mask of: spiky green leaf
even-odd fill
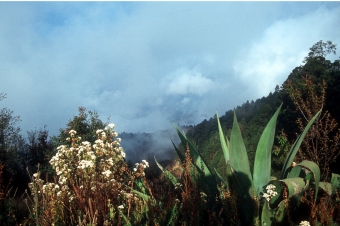
[[[158,166],[165,175],[166,178],[171,181],[171,183],[175,186],[178,182],[177,178],[174,176],[168,171],[163,168],[158,162],[155,157],[154,157],[156,165]]]
[[[227,140],[223,133],[223,132],[220,122],[217,111],[216,113],[216,116],[218,125],[219,135],[221,144],[224,157],[226,163],[226,165],[229,160],[229,151],[228,144],[226,140]]]
[[[270,180],[271,166],[271,156],[272,150],[275,134],[275,130],[277,118],[281,108],[282,104],[280,106],[270,120],[264,130],[261,136],[256,150],[254,166],[253,177],[254,184],[256,192],[259,193],[263,191],[263,186],[267,184]]]
[[[190,157],[196,161],[196,164],[200,171],[203,169],[205,176],[210,176],[212,175],[211,171],[212,172],[208,167],[204,160],[201,157],[199,153],[191,142],[178,130],[177,126],[173,123],[173,125],[177,133],[180,138],[181,142],[183,145],[187,145],[190,151]]]
[[[283,221],[285,214],[286,209],[285,206],[285,202],[283,201],[281,201],[278,206],[277,208],[273,209],[270,208],[268,202],[265,202],[262,210],[261,217],[261,225],[269,226],[274,225],[278,225]]]
[[[301,173],[302,167],[303,166],[297,166],[293,167],[290,171],[287,176],[287,178],[290,178],[299,177]]]
[[[333,191],[331,183],[325,182],[319,182],[319,188],[325,192],[330,196],[332,195],[332,189]]]
[[[334,195],[336,191],[336,189],[340,190],[340,175],[338,174],[332,173],[331,181],[332,187],[332,191]]]
[[[252,224],[253,219],[252,215],[254,214],[255,209],[253,203],[253,199],[255,196],[255,191],[251,174],[250,170],[248,157],[244,143],[242,137],[238,122],[237,121],[236,114],[234,111],[234,116],[233,127],[231,133],[230,141],[229,146],[229,154],[231,169],[233,169],[233,175],[232,179],[236,181],[237,188],[236,189],[238,198],[242,204],[240,208],[241,212],[241,217],[244,225],[248,225]]]
[[[312,172],[314,177],[315,187],[315,202],[316,200],[316,199],[319,187],[320,177],[320,170],[319,166],[315,163],[311,161],[305,160],[298,164],[298,166],[302,166],[306,168]]]
[[[299,149],[302,142],[304,138],[311,126],[319,115],[320,115],[321,111],[321,109],[310,121],[307,125],[302,133],[297,139],[293,145],[285,161],[282,171],[281,178],[284,178],[287,173],[287,170],[292,164],[296,154]]]
[[[250,191],[253,187],[253,182],[250,170],[248,157],[244,143],[239,126],[236,116],[236,114],[234,111],[234,118],[233,125],[231,133],[229,150],[230,152],[230,163],[231,165],[238,175],[238,179],[244,188],[246,188]],[[252,196],[254,195],[253,193]]]
[[[173,142],[172,140],[173,147],[174,145],[175,150],[181,161],[182,162],[186,161],[185,160],[185,156],[176,146]]]

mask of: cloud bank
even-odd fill
[[[117,126],[117,131],[136,132],[152,132],[156,130],[172,128],[171,122],[183,124],[196,124],[212,116],[217,109],[221,114],[249,100],[253,100],[266,95],[283,82],[293,68],[301,64],[310,47],[319,40],[330,40],[340,45],[340,38],[338,26],[340,19],[340,4],[320,2],[301,3],[289,2],[149,2],[85,2],[62,3],[54,2],[1,2],[0,13],[0,92],[7,93],[7,99],[0,102],[0,107],[8,107],[22,118],[21,126],[24,131],[47,126],[51,134],[57,134],[59,128],[65,127],[67,121],[77,114],[78,107],[83,106],[90,110],[96,110],[105,122],[108,116]]]

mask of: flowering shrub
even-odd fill
[[[116,137],[119,135],[114,130],[114,124],[110,124],[105,128],[96,131],[98,139],[92,144],[87,141],[81,141],[81,137],[77,136],[77,132],[73,130],[69,131],[70,136],[66,139],[71,143],[67,145],[58,146],[56,155],[51,158],[50,163],[56,172],[55,183],[45,182],[40,179],[40,172],[33,174],[32,181],[29,185],[33,198],[34,207],[31,215],[38,225],[43,225],[60,224],[65,225],[110,224],[121,224],[121,220],[129,218],[130,223],[141,219],[144,212],[145,200],[140,198],[141,194],[145,198],[146,195],[134,189],[134,183],[136,178],[144,177],[144,169],[150,165],[144,159],[142,163],[137,163],[134,171],[129,170],[125,161],[125,153],[123,149],[120,145],[121,139]]]

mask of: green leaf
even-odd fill
[[[254,166],[253,178],[255,189],[258,194],[263,191],[263,186],[267,184],[270,180],[271,166],[271,156],[272,150],[275,134],[275,130],[277,118],[281,108],[282,104],[280,106],[270,120],[264,130],[261,136],[256,150]]]
[[[303,195],[305,190],[306,190],[306,184],[303,178],[299,177],[295,177],[293,178],[288,178],[281,180],[280,181],[284,183],[286,186],[287,191],[288,193],[288,197],[290,198],[295,197],[297,201],[298,200],[299,200],[302,195]]]
[[[175,204],[171,210],[170,215],[171,213],[170,217],[169,222],[168,220],[167,226],[173,226],[177,225],[178,213],[179,213],[178,210],[177,203],[175,203]]]
[[[228,182],[219,174],[215,168],[214,167],[214,171],[216,175],[218,184],[222,183],[221,182],[225,184],[227,186],[228,186]]]
[[[173,123],[173,125],[176,131],[180,138],[182,144],[184,145],[188,145],[190,151],[190,155],[193,160],[196,160],[196,162],[195,162],[199,171],[202,171],[202,168],[205,175],[205,176],[209,176],[212,175],[211,171],[208,167],[204,160],[201,157],[199,153],[190,141],[178,130],[177,126]]]
[[[292,168],[288,174],[287,173],[287,178],[300,177],[301,172],[302,168],[302,166],[298,166],[298,165],[294,167],[292,167]]]
[[[277,208],[273,209],[270,209],[269,205],[270,204],[266,201],[263,206],[263,208],[261,214],[261,225],[271,226],[272,225],[277,225],[283,221],[285,214],[286,209],[285,206],[285,202],[283,201],[280,202]]]
[[[180,138],[182,144],[188,146],[191,158],[195,160],[195,164],[191,164],[191,166],[194,166],[199,173],[200,180],[203,184],[202,188],[205,193],[210,195],[209,196],[209,203],[212,204],[216,201],[215,196],[217,192],[217,186],[216,179],[214,174],[212,174],[212,171],[205,162],[204,160],[194,146],[178,129],[174,123],[173,124],[173,125],[176,131]],[[196,178],[192,178],[190,179],[194,179]]]
[[[331,181],[332,187],[332,191],[334,195],[336,191],[336,189],[340,190],[339,188],[340,186],[340,175],[338,174],[332,173]]]
[[[180,159],[182,163],[185,161],[185,156],[176,146],[173,142],[172,140],[172,143],[174,147],[176,152]]]
[[[229,160],[229,150],[228,145],[226,141],[227,140],[223,133],[223,132],[220,122],[217,111],[216,114],[216,116],[218,125],[219,135],[222,148],[223,154],[224,154],[224,158],[226,163],[226,165]]]
[[[148,201],[150,198],[150,196],[148,195],[143,193],[136,190],[132,190],[132,192],[140,196],[144,201]]]
[[[299,149],[302,142],[304,138],[311,126],[319,115],[320,115],[322,108],[310,121],[307,125],[302,133],[297,139],[293,145],[285,161],[282,171],[281,178],[284,178],[287,172],[286,172],[287,170],[292,164],[296,154]]]
[[[251,174],[250,170],[248,157],[236,116],[236,114],[234,111],[234,116],[233,127],[231,133],[230,141],[229,145],[230,157],[229,163],[230,162],[231,169],[233,169],[233,179],[237,181],[237,194],[238,198],[242,204],[240,207],[242,220],[244,225],[249,225],[253,223],[253,215],[255,211],[253,200],[255,196],[255,191]]]
[[[331,183],[325,182],[319,182],[319,188],[320,188],[324,191],[330,196],[332,195],[332,189],[333,191]]]
[[[124,220],[124,225],[128,226],[132,226],[132,225],[128,219],[120,209],[118,207],[118,210],[120,214]]]
[[[178,183],[178,181],[176,177],[172,175],[169,171],[165,170],[158,162],[155,157],[154,155],[154,157],[156,164],[161,170],[165,175],[167,179],[171,181],[174,186]]]
[[[236,114],[234,111],[234,116],[233,127],[231,133],[229,150],[230,152],[230,164],[235,171],[239,174],[241,174],[242,175],[238,175],[238,179],[244,188],[248,188],[249,192],[253,187],[253,182],[250,170],[248,157],[244,143],[236,116]],[[251,195],[254,196],[254,194]]]
[[[315,200],[313,201],[316,201],[318,191],[319,187],[320,177],[320,170],[319,166],[315,163],[311,161],[305,160],[298,164],[298,166],[302,166],[306,168],[312,172],[314,176],[315,188]]]

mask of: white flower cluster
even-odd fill
[[[80,141],[79,137],[73,140],[72,147],[69,147],[65,145],[58,146],[56,155],[51,158],[50,163],[56,171],[57,175],[63,177],[67,178],[71,171],[78,171],[77,175],[81,171],[89,173],[99,169],[95,169],[99,167],[102,174],[108,178],[112,172],[110,170],[114,165],[115,162],[123,160],[125,158],[125,154],[124,150],[120,146],[121,138],[114,138],[118,135],[117,132],[113,131],[114,124],[109,124],[108,128],[102,129],[96,131],[98,138],[92,146],[90,142],[86,141],[82,142],[79,144],[73,141]],[[72,129],[69,133],[72,139],[78,133]],[[108,136],[113,139],[107,139]]]
[[[137,166],[133,169],[136,173],[136,171],[141,171],[144,177],[144,174],[145,176],[144,169],[149,167],[149,163],[145,160],[142,160],[142,163],[136,163],[135,166]]]
[[[50,163],[55,170],[58,177],[57,184],[51,183],[46,183],[42,188],[42,192],[56,197],[67,195],[71,201],[74,199],[75,195],[71,194],[69,187],[69,180],[74,184],[77,180],[80,189],[84,189],[85,185],[85,181],[81,181],[77,179],[80,175],[83,179],[90,178],[94,178],[94,174],[99,176],[104,183],[107,182],[111,184],[115,184],[114,173],[119,173],[120,168],[119,166],[124,162],[125,154],[124,150],[120,146],[121,140],[120,138],[116,138],[118,134],[113,129],[115,125],[110,123],[104,130],[97,130],[96,133],[98,138],[93,145],[87,141],[80,142],[81,138],[76,136],[77,132],[74,130],[69,130],[70,137],[66,140],[71,140],[72,142],[71,146],[65,145],[58,146],[56,155],[51,158]],[[91,182],[90,185],[91,191],[95,192],[97,186],[96,182]],[[38,175],[34,174],[34,178],[38,177]]]
[[[300,226],[310,226],[310,223],[307,221],[301,221],[299,225]]]
[[[267,193],[264,193],[263,196],[269,203],[270,199],[278,194],[275,190],[277,188],[272,184],[270,184],[266,187]]]

